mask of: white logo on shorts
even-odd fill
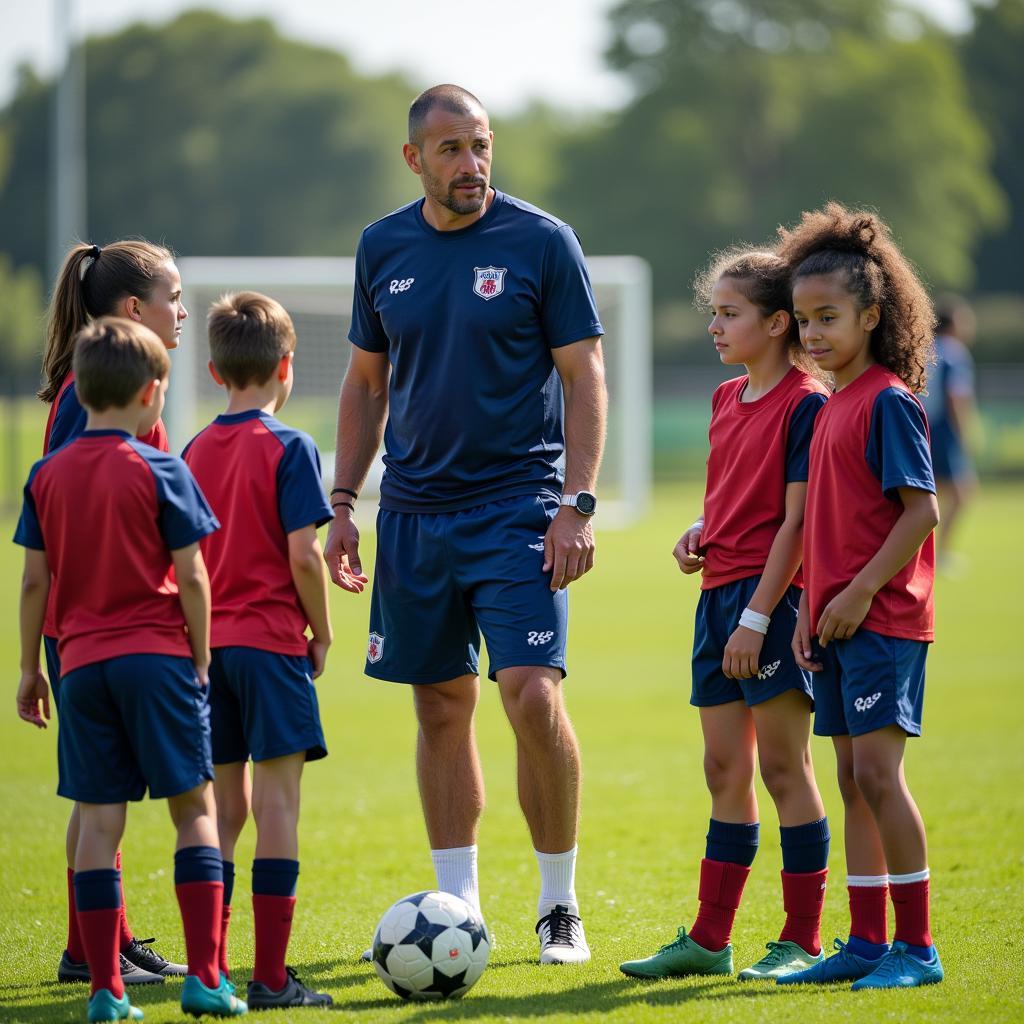
[[[529,544],[528,547],[532,550],[543,552],[545,548],[545,539],[544,535],[538,535],[538,543]]]
[[[758,673],[758,678],[762,680],[767,679],[773,676],[781,664],[781,659],[774,662],[761,668]]]
[[[408,278],[406,279],[397,279],[390,281],[389,290],[391,294],[407,292],[414,282],[415,278]]]
[[[379,662],[382,657],[385,637],[375,632],[370,632],[368,640],[367,661],[372,664]]]
[[[882,696],[882,692],[877,692],[866,698],[857,698],[854,702],[855,709],[859,712],[864,712],[870,709]]]
[[[527,636],[527,643],[532,646],[537,646],[547,644],[554,638],[554,631],[530,631]]]

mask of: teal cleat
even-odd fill
[[[723,950],[717,952],[707,950],[687,936],[685,928],[680,927],[674,940],[660,948],[658,952],[645,959],[620,963],[620,971],[630,977],[653,979],[694,975],[730,975],[733,970],[732,946],[728,943]]]
[[[837,938],[833,943],[838,952],[806,969],[787,974],[776,978],[777,984],[824,984],[857,980],[873,972],[881,963],[882,957],[875,959],[867,959],[850,952],[845,943]]]
[[[911,988],[941,982],[944,977],[944,972],[937,953],[931,961],[923,961],[907,951],[907,943],[896,941],[889,952],[881,958],[875,971],[853,983],[852,990],[899,988]]]
[[[768,952],[762,959],[739,973],[738,980],[775,980],[793,973],[802,972],[824,960],[824,954],[811,955],[794,942],[786,940],[766,943]]]
[[[142,1020],[144,1016],[143,1011],[131,1004],[126,994],[119,999],[115,998],[109,989],[99,989],[90,998],[88,1004],[88,1022],[102,1022],[124,1020]]]
[[[181,1006],[183,1011],[197,1017],[207,1014],[211,1016],[224,1017],[240,1016],[248,1012],[247,1004],[235,996],[235,986],[221,973],[219,985],[215,990],[204,985],[198,976],[188,975],[185,979],[181,996]]]

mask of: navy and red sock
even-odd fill
[[[820,926],[826,887],[827,863],[830,845],[830,834],[827,817],[797,826],[779,827],[783,862],[782,878],[783,900],[786,917],[779,941],[791,941],[807,952],[816,955],[821,951]]]
[[[66,948],[69,959],[77,963],[85,962],[85,952],[80,933],[77,918],[77,906],[75,894],[74,878],[75,872],[69,867],[67,873],[68,921],[68,934]]]
[[[197,846],[181,849],[175,853],[175,888],[183,922],[189,974],[197,976],[203,984],[210,988],[218,988],[220,983],[220,944],[224,887],[221,853],[216,847]]]
[[[255,954],[253,980],[261,982],[273,991],[279,991],[287,982],[285,959],[293,920],[299,865],[298,860],[271,858],[258,858],[253,860],[252,879],[252,893],[255,933]]]
[[[887,921],[888,899],[888,875],[848,875],[847,880],[851,921],[848,950],[863,959],[875,960],[885,954],[889,950]]]
[[[128,923],[126,911],[126,904],[124,892],[122,866],[122,854],[119,848],[115,856],[115,867],[121,878],[120,884],[121,910],[119,922],[119,931],[120,951],[124,952],[132,943],[134,936]]]
[[[77,924],[85,960],[88,964],[91,977],[91,995],[102,989],[108,989],[118,1000],[123,996],[124,990],[120,972],[120,928],[119,923],[121,910],[120,871],[108,868],[74,872],[73,879]]]
[[[925,961],[931,960],[935,955],[930,927],[929,869],[925,869],[919,872],[901,875],[889,875],[889,887],[895,913],[894,940],[906,943],[910,953]]]
[[[733,923],[759,842],[759,823],[725,823],[711,818],[707,835],[706,854],[701,863],[699,894],[699,908],[696,920],[689,933],[691,939],[706,950],[720,951],[729,943]]]
[[[228,935],[231,913],[231,906],[235,877],[235,866],[232,861],[223,860],[223,881],[224,885],[219,956],[220,971],[226,976],[230,977],[227,954],[228,944]]]

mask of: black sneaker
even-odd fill
[[[569,913],[567,906],[559,904],[555,906],[551,912],[540,919],[535,927],[540,941],[540,964],[584,963],[590,960],[591,952],[587,943],[581,919],[577,916]]]
[[[152,938],[142,939],[133,938],[128,948],[123,951],[123,957],[128,960],[136,967],[143,971],[167,977],[184,976],[188,973],[187,965],[169,962],[149,946],[156,940]]]
[[[249,981],[246,1001],[250,1010],[259,1010],[286,1007],[308,1006],[313,1007],[324,1007],[333,1005],[333,999],[329,994],[316,992],[304,985],[292,967],[286,967],[286,983],[281,990],[275,992],[259,981]]]
[[[86,962],[78,962],[71,960],[65,948],[58,967],[57,977],[59,982],[66,983],[83,982],[87,983],[91,981],[90,971]],[[161,984],[165,980],[162,975],[139,968],[124,956],[120,954],[120,963],[121,979],[124,984]]]

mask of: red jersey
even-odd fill
[[[202,548],[210,576],[212,593],[212,647],[245,646],[288,655],[307,654],[307,619],[293,581],[288,549],[288,534],[310,525],[319,526],[334,517],[323,491],[319,455],[311,438],[258,409],[218,417],[186,447],[183,454],[224,528],[204,540]]]
[[[171,551],[189,546],[219,526],[190,472],[179,458],[160,452],[119,430],[89,430],[35,464],[25,488],[23,508],[14,540],[24,546],[45,551],[51,571],[51,596],[63,675],[89,663],[130,654],[162,654],[190,657],[191,652],[172,568]]]
[[[811,446],[810,473],[804,532],[805,570],[812,632],[816,628],[826,604],[842,591],[879,550],[903,511],[897,488],[908,487],[935,493],[926,416],[920,403],[896,374],[876,364],[830,397],[818,418]],[[877,592],[861,627],[885,635],[928,642],[934,639],[934,537],[933,533],[902,569]]]
[[[705,558],[701,587],[707,590],[763,572],[771,546],[785,517],[786,484],[808,480],[808,455],[815,418],[826,400],[827,389],[812,376],[793,366],[778,384],[755,402],[740,401],[748,380],[746,375],[727,381],[716,389],[712,399],[712,415],[709,430],[710,450],[704,504],[704,526],[701,537]]]

